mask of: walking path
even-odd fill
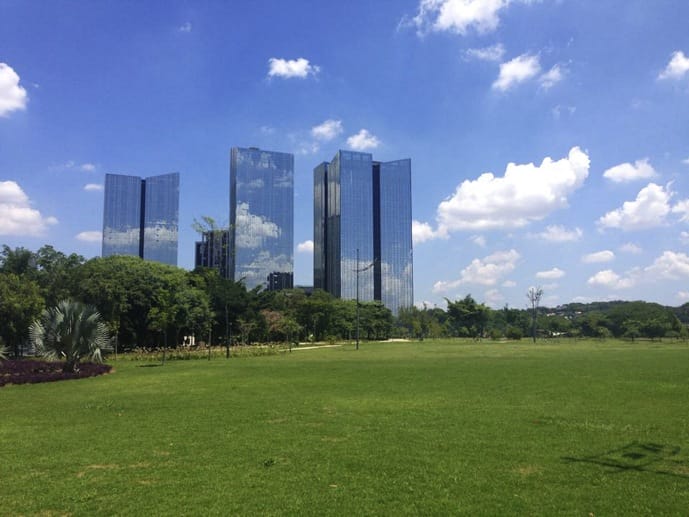
[[[341,344],[334,344],[330,345],[321,345],[317,346],[301,347],[302,346],[296,347],[292,347],[291,351],[306,350],[319,349],[324,348],[339,347],[344,346]]]

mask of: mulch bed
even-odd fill
[[[30,359],[24,360],[5,360],[0,363],[0,387],[10,384],[19,384],[49,382],[72,379],[90,377],[105,374],[110,372],[113,367],[109,365],[92,363],[87,362],[83,363],[79,363],[79,372],[73,373],[62,372],[64,363]]]

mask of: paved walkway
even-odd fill
[[[338,347],[344,346],[341,344],[334,344],[332,345],[324,345],[314,346],[304,347],[300,346],[291,348],[292,351],[305,350],[309,350],[325,348]]]

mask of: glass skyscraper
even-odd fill
[[[261,150],[257,148],[235,148],[231,148],[230,179],[230,278],[236,281],[242,280],[248,289],[260,286],[267,289],[291,288],[293,284],[294,160],[293,154]]]
[[[217,269],[221,277],[225,278],[229,278],[229,230],[204,231],[202,234],[202,240],[195,243],[195,268],[202,267]]]
[[[131,255],[172,265],[177,265],[179,203],[179,172],[146,178],[124,175],[106,174],[105,183],[102,252],[103,257],[114,255]]]
[[[325,162],[314,168],[314,287],[324,289],[340,299],[357,299],[357,275],[359,299],[363,301],[379,300],[396,315],[399,308],[413,305],[413,272],[411,222],[411,161],[407,159],[390,162],[374,162],[370,153],[339,151],[330,163]]]

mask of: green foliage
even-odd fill
[[[37,283],[29,279],[23,279],[14,273],[0,273],[0,337],[6,345],[13,350],[15,357],[20,356],[20,348],[28,339],[28,330],[31,323],[41,312],[44,303],[40,293],[40,289]]]
[[[78,364],[84,357],[97,362],[102,362],[102,352],[110,349],[110,337],[107,325],[102,320],[100,315],[95,307],[70,300],[64,300],[56,306],[45,310],[39,318],[30,326],[30,334],[31,340],[37,351],[46,358],[57,360],[65,359],[64,370],[70,372],[78,371]]]
[[[477,303],[469,294],[463,299],[454,302],[446,298],[448,316],[454,330],[454,336],[479,338],[483,335],[485,327],[489,320],[489,308],[483,304]]]

